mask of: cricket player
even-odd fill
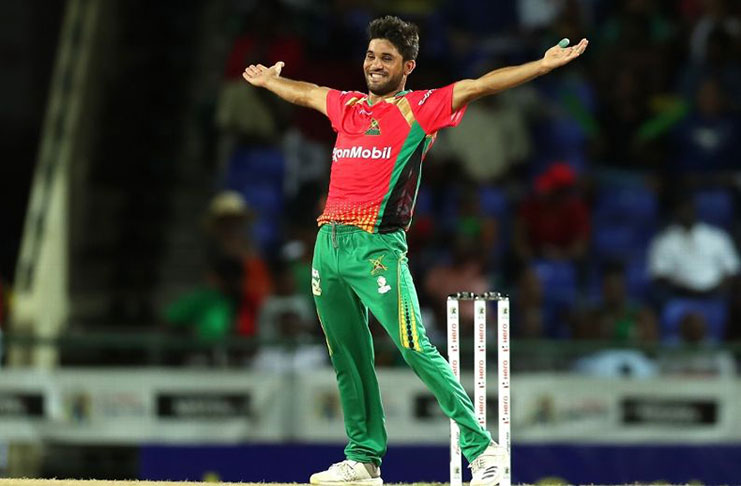
[[[348,443],[344,452],[347,459],[311,476],[310,484],[381,486],[380,464],[388,446],[384,414],[374,364],[374,352],[367,319],[369,309],[392,337],[407,363],[435,396],[445,414],[457,422],[461,431],[461,448],[472,469],[472,486],[494,486],[502,479],[505,450],[492,441],[490,433],[476,422],[473,404],[444,359],[427,338],[414,285],[407,261],[406,231],[410,225],[420,181],[422,163],[439,130],[457,125],[470,102],[527,82],[579,57],[589,44],[585,38],[571,48],[566,40],[547,50],[542,59],[522,65],[496,69],[477,79],[465,79],[437,89],[406,90],[406,80],[414,71],[420,43],[417,26],[390,15],[372,21],[368,27],[369,41],[363,64],[368,93],[336,90],[282,77],[283,61],[269,67],[258,64],[246,67],[242,77],[253,86],[265,88],[289,102],[325,113],[338,136],[333,151],[328,197],[319,224],[312,265],[312,290],[338,384]]]

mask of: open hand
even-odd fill
[[[269,68],[261,64],[248,66],[243,73],[243,78],[248,82],[254,86],[261,87],[265,87],[266,83],[272,78],[276,78],[280,76],[281,71],[284,65],[284,62],[280,61]]]
[[[549,71],[555,68],[565,65],[582,54],[588,46],[588,40],[584,38],[576,45],[569,47],[561,47],[557,45],[547,50],[542,60],[543,67]]]

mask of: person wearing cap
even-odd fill
[[[515,224],[514,247],[517,257],[522,261],[528,261],[534,258],[541,258],[578,261],[585,255],[588,247],[590,231],[590,218],[588,206],[576,191],[576,174],[570,166],[562,161],[553,164],[535,179],[533,194],[525,200],[519,208]]]
[[[257,320],[260,309],[265,299],[272,290],[272,281],[268,267],[258,250],[253,244],[249,236],[250,224],[255,217],[255,213],[239,192],[226,190],[219,193],[213,198],[209,206],[205,223],[208,242],[208,257],[210,261],[231,261],[233,265],[238,266],[241,276],[240,281],[230,284],[233,292],[237,295],[235,333],[242,336],[255,336],[257,332]]]

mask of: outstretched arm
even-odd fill
[[[248,66],[243,73],[243,78],[249,83],[254,86],[265,88],[274,93],[283,99],[291,103],[315,109],[326,115],[326,99],[329,88],[319,86],[315,84],[287,79],[279,76],[284,64],[283,62],[278,62],[269,69],[261,64]]]
[[[453,112],[481,97],[497,93],[524,83],[544,74],[571,61],[583,53],[589,43],[586,39],[582,39],[578,44],[572,47],[561,47],[561,45],[567,45],[568,41],[564,40],[547,51],[542,59],[517,66],[506,67],[494,70],[476,79],[466,79],[455,83],[453,91]]]

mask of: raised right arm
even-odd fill
[[[306,82],[292,80],[279,76],[284,63],[278,62],[269,69],[261,64],[248,66],[243,73],[243,77],[249,84],[267,89],[288,102],[317,110],[327,116],[326,100],[329,88]]]

